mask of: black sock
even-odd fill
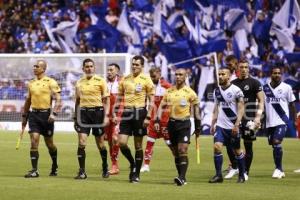
[[[100,153],[102,160],[102,167],[103,171],[107,171],[108,166],[107,159],[107,149],[104,147],[100,149]]]
[[[231,163],[231,165],[233,169],[237,169],[237,161],[236,161],[234,152],[231,146],[226,146],[227,153],[230,161]]]
[[[77,154],[78,158],[79,166],[81,170],[85,171],[85,157],[86,159],[85,147],[78,147]]]
[[[249,174],[250,169],[253,158],[253,143],[251,142],[244,142],[245,150],[246,151],[245,158],[245,171]]]
[[[135,154],[136,170],[137,175],[139,176],[141,167],[143,162],[143,150],[141,149],[139,150],[137,150]]]
[[[56,148],[54,149],[49,149],[49,153],[52,160],[52,168],[56,167],[55,168],[58,166],[57,161],[57,149]]]
[[[33,170],[37,170],[38,161],[39,157],[39,153],[36,149],[36,151],[31,150],[30,153],[30,155],[32,167]]]
[[[180,174],[179,176],[180,178],[185,180],[185,178],[188,166],[188,157],[186,156],[179,156],[179,164]]]
[[[180,166],[179,168],[180,164],[179,161],[180,161],[179,157],[175,157],[175,164],[177,171],[179,177],[180,173]]]
[[[122,153],[126,158],[129,162],[131,166],[134,166],[135,162],[134,164],[134,159],[129,148],[127,147],[129,146],[121,146],[120,149]]]

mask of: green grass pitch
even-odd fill
[[[40,152],[39,167],[40,177],[35,179],[26,179],[22,177],[30,169],[29,150],[29,137],[27,133],[21,143],[19,151],[15,149],[18,133],[0,131],[0,200],[35,200],[83,200],[87,199],[134,200],[153,199],[172,200],[183,199],[222,200],[232,199],[249,200],[274,199],[283,200],[288,199],[295,200],[300,199],[300,174],[295,174],[293,170],[300,167],[300,141],[296,139],[285,139],[283,145],[284,152],[283,165],[287,177],[278,181],[271,178],[274,167],[271,148],[267,143],[267,139],[263,137],[258,139],[254,145],[254,158],[249,181],[244,184],[236,184],[236,178],[220,184],[209,184],[208,180],[214,173],[214,167],[212,153],[212,136],[200,136],[201,162],[198,166],[196,160],[195,141],[193,137],[189,150],[189,168],[187,174],[188,184],[182,187],[175,186],[173,182],[176,172],[171,153],[162,140],[157,141],[154,150],[150,173],[141,173],[141,181],[138,185],[128,183],[129,164],[121,154],[119,157],[121,173],[103,181],[100,172],[100,157],[94,142],[94,138],[90,136],[87,148],[86,168],[88,179],[84,180],[74,180],[78,167],[76,154],[77,148],[77,135],[56,133],[55,141],[58,148],[59,174],[56,178],[48,176],[51,164],[49,155],[42,139],[40,143]],[[227,167],[227,158],[225,154],[223,168]],[[130,145],[132,148],[132,138],[130,138]]]

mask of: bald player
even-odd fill
[[[40,135],[44,135],[44,140],[49,152],[50,156],[52,160],[52,165],[51,170],[49,176],[57,176],[57,170],[58,166],[57,161],[57,149],[53,141],[54,127],[54,122],[57,115],[61,107],[61,103],[60,88],[55,80],[46,76],[45,72],[47,68],[47,64],[45,60],[38,60],[33,67],[33,71],[36,78],[30,81],[28,85],[28,94],[24,104],[24,110],[22,116],[22,127],[26,127],[27,121],[29,121],[29,131],[31,143],[30,154],[32,169],[23,177],[28,178],[35,178],[39,177],[38,166],[39,153],[38,149],[39,145]],[[52,110],[52,100],[56,101]]]
[[[168,109],[170,113],[169,117],[169,121],[167,127],[170,137],[171,145],[174,150],[175,159],[175,163],[178,174],[178,176],[174,178],[174,181],[178,186],[182,186],[186,184],[186,174],[188,167],[188,148],[190,141],[191,124],[190,119],[191,116],[194,115],[195,123],[195,129],[194,133],[198,137],[200,134],[201,126],[199,105],[199,101],[197,96],[195,92],[189,87],[184,83],[187,77],[187,73],[185,69],[177,69],[175,73],[175,85],[168,89],[163,98],[159,107],[156,121],[154,125],[156,130],[159,131],[160,129],[160,122],[162,118],[163,109]]]

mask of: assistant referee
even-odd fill
[[[28,119],[29,123],[29,131],[31,143],[30,154],[32,168],[25,176],[25,178],[34,178],[39,177],[38,166],[39,152],[38,150],[40,135],[44,135],[44,140],[47,147],[52,160],[52,165],[51,170],[49,176],[57,176],[57,148],[53,142],[54,126],[54,122],[55,118],[61,107],[61,103],[60,88],[55,80],[45,75],[45,72],[47,68],[47,64],[45,60],[38,60],[33,67],[33,71],[36,78],[30,81],[28,85],[28,94],[24,106],[24,110],[22,116],[22,127],[25,127]],[[52,105],[52,99],[56,101],[53,109],[51,109]],[[31,106],[31,111],[29,111]]]

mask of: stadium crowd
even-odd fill
[[[55,1],[37,0],[26,1],[20,0],[1,0],[0,5],[0,53],[87,53],[106,52],[110,53],[123,52],[143,55],[150,66],[156,66],[167,69],[168,75],[162,74],[170,78],[170,74],[174,73],[174,68],[170,64],[204,55],[213,52],[218,52],[218,60],[220,65],[224,65],[226,56],[232,54],[239,58],[248,58],[252,75],[256,77],[264,84],[269,76],[271,66],[279,62],[284,63],[284,72],[283,79],[293,86],[297,99],[299,99],[300,78],[299,59],[300,42],[299,5],[296,0],[278,0],[272,1],[262,0],[250,1],[188,0],[184,1],[166,0],[155,1],[137,0],[120,1],[116,0]],[[24,84],[19,81],[6,80],[5,71],[1,73],[0,99],[24,99]],[[179,65],[189,68],[189,79],[193,88],[197,91],[199,80],[199,73],[202,66],[210,65],[209,60],[201,59]],[[285,6],[288,2],[292,2],[296,9],[289,9],[291,17],[286,20],[275,20],[280,17],[284,19],[283,14],[292,3]]]

